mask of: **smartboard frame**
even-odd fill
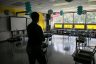
[[[10,16],[10,31],[17,31],[17,30],[26,30],[27,27],[27,18],[26,17]],[[14,21],[12,21],[12,18],[17,18],[17,19],[20,19],[20,18],[25,19],[24,21],[26,21],[23,24],[21,24],[22,25],[24,24],[24,26],[22,28],[20,28],[20,25],[17,25],[17,26],[15,25],[16,23],[15,24],[13,23],[13,25],[12,25],[12,22],[14,22]],[[16,22],[17,20],[15,19]],[[19,22],[19,21],[18,21]],[[23,22],[23,21],[22,21]],[[20,24],[20,23],[19,24]],[[14,25],[14,26],[13,26]]]

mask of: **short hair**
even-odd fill
[[[30,16],[33,21],[38,21],[39,17],[39,14],[36,12],[32,12]]]

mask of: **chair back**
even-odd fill
[[[96,45],[95,48],[93,50],[93,54],[95,54],[96,52]]]

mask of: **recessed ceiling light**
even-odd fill
[[[50,0],[48,1],[54,2],[57,0]]]
[[[89,5],[92,6],[96,6],[96,5]]]

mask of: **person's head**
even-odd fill
[[[32,22],[37,23],[38,23],[39,19],[39,14],[36,12],[32,12],[31,15]]]

